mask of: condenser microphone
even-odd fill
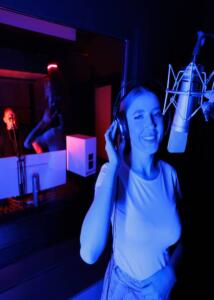
[[[177,95],[178,93],[178,98],[171,128],[168,143],[167,150],[171,153],[182,153],[185,151],[187,143],[189,129],[190,121],[191,116],[193,111],[195,99],[194,92],[196,92],[197,87],[196,74],[195,72],[196,66],[194,62],[191,62],[186,68],[183,73],[181,80],[179,83],[178,90]]]

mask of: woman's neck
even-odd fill
[[[159,173],[159,167],[156,160],[155,155],[155,154],[149,154],[136,153],[132,151],[131,151],[129,156],[128,161],[130,168],[135,172],[144,178],[149,180],[153,179],[157,177]]]

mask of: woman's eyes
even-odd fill
[[[161,111],[158,111],[152,114],[152,116],[156,118],[159,118],[163,116]],[[144,115],[142,114],[138,114],[134,116],[135,121],[136,120],[145,118],[144,117]]]
[[[142,119],[143,117],[143,115],[141,114],[137,115],[136,116],[135,114],[134,119],[138,120],[136,119]]]

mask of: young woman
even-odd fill
[[[105,133],[106,146],[109,162],[103,165],[95,186],[94,200],[83,222],[80,239],[81,245],[80,255],[85,262],[92,264],[97,261],[105,247],[111,223],[112,223],[113,245],[113,253],[106,272],[103,289],[102,299],[120,300],[125,299],[169,300],[170,292],[176,281],[176,271],[180,260],[182,249],[180,241],[181,231],[181,224],[176,205],[180,194],[179,185],[175,169],[164,161],[157,159],[156,155],[164,135],[164,123],[161,106],[157,95],[149,89],[140,86],[131,90],[120,104],[120,110],[124,115],[127,128],[128,136],[120,142],[119,146],[115,146],[114,140],[118,129],[118,122],[115,120]]]

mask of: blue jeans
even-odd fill
[[[112,258],[111,258],[106,271],[103,285],[103,289],[101,297],[101,300],[147,300],[145,299],[154,300],[150,298],[145,298],[145,295],[143,295],[143,290],[142,288],[143,284],[143,280],[138,280],[134,279],[131,277],[125,272],[120,269],[115,263],[114,259]],[[160,298],[157,300],[161,300]],[[170,300],[169,298],[166,300]]]

